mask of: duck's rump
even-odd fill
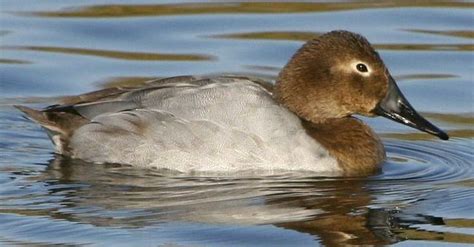
[[[52,107],[46,110],[50,114],[73,115],[80,123],[60,135],[67,147],[59,147],[58,151],[65,150],[72,157],[96,163],[121,163],[135,166],[163,168],[185,172],[194,171],[202,171],[273,170],[305,170],[338,172],[336,162],[323,147],[306,134],[299,118],[273,100],[271,93],[260,84],[250,79],[238,77],[222,77],[199,79],[192,77],[181,77],[181,79],[172,78],[137,89],[118,89],[102,96],[90,94],[85,102]],[[54,134],[50,135],[54,141]]]

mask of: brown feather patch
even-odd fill
[[[376,173],[379,169],[385,158],[385,152],[384,147],[381,141],[373,131],[368,126],[358,119],[351,117],[336,119],[329,119],[322,123],[318,123],[304,122],[303,125],[309,134],[325,147],[329,152],[333,156],[338,160],[339,165],[343,168],[345,175],[370,175]]]

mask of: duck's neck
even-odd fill
[[[383,144],[374,132],[368,126],[358,119],[351,117],[343,117],[345,118],[328,119],[324,122],[314,123],[303,120],[303,125],[310,136],[314,138],[328,150],[331,155],[337,159],[339,164],[344,171],[345,175],[369,175],[377,172],[385,158],[385,152]]]
[[[347,112],[336,104],[337,99],[335,99],[333,94],[328,94],[324,95],[323,92],[335,90],[337,89],[330,89],[318,88],[321,90],[313,90],[314,86],[310,80],[305,80],[300,77],[294,75],[285,68],[281,73],[277,81],[273,90],[273,96],[275,100],[303,119],[313,122],[318,123],[330,118],[336,118],[346,116]],[[323,88],[324,83],[320,83]]]

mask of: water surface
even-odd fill
[[[474,148],[474,84],[474,27],[473,3],[468,1],[386,1],[310,2],[160,1],[123,1],[114,0],[86,1],[10,1],[0,0],[0,245],[78,245],[151,246],[172,245],[195,246],[253,245],[288,246],[367,244],[392,244],[404,246],[463,244],[474,244]],[[346,29],[363,34],[374,44],[412,105],[431,121],[448,132],[452,138],[448,142],[383,119],[364,119],[381,135],[389,155],[381,174],[365,178],[331,178],[292,173],[269,176],[204,177],[111,165],[93,165],[56,156],[46,135],[37,125],[25,120],[12,104],[31,104],[34,108],[52,104],[61,97],[117,85],[136,85],[152,78],[188,74],[250,74],[273,80],[288,59],[305,40],[334,29]]]

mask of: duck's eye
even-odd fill
[[[356,65],[356,67],[358,71],[363,73],[368,72],[368,69],[366,65],[362,63],[360,63]]]

